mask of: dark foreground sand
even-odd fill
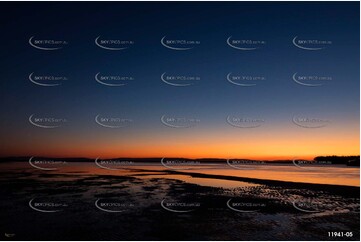
[[[316,185],[210,175],[195,173],[190,174],[171,171],[149,171],[135,170],[125,175],[97,175],[77,173],[62,174],[55,172],[32,172],[26,169],[19,172],[1,172],[0,190],[1,202],[0,226],[3,240],[328,240],[359,240],[359,187]],[[196,185],[169,178],[151,178],[151,175],[175,174],[174,173],[214,179],[224,179],[247,182],[258,186],[245,186],[229,189]],[[330,231],[344,231],[343,237],[328,237]],[[38,212],[32,208],[43,210]]]

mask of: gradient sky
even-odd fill
[[[359,58],[359,2],[238,3],[234,2],[214,3],[122,3],[118,2],[98,3],[33,3],[0,3],[1,50],[0,91],[1,104],[0,135],[1,139],[0,156],[117,157],[212,157],[227,158],[284,159],[295,157],[311,158],[318,155],[359,155],[359,99],[360,93]],[[161,82],[160,75],[165,72],[172,74],[190,74],[202,77],[197,84],[187,87],[174,87]],[[30,82],[27,77],[31,72],[64,76],[70,78],[59,87],[40,87]],[[31,115],[65,117],[69,122],[62,127],[54,129],[37,128],[29,123],[28,119]],[[40,39],[59,39],[68,41],[69,45],[58,51],[42,51],[29,46],[28,41],[32,35]],[[125,51],[108,51],[95,46],[94,39],[98,36],[110,39],[134,40],[135,44]],[[200,120],[197,126],[184,129],[169,128],[160,122],[161,115],[194,117]],[[295,72],[311,75],[331,76],[333,80],[320,87],[307,87],[296,84],[291,78]],[[131,118],[134,122],[128,128],[112,129],[104,128],[95,123],[94,117],[99,114],[106,116]],[[124,87],[103,86],[95,81],[94,75],[99,72],[112,75],[132,76],[136,79]],[[164,35],[172,39],[198,40],[202,43],[189,51],[173,51],[162,46],[159,41]],[[229,36],[240,39],[265,40],[266,44],[256,51],[240,51],[229,47],[225,42]],[[295,36],[305,39],[331,40],[332,44],[321,51],[309,51],[296,48],[291,42]],[[260,81],[257,86],[245,88],[231,84],[225,78],[229,72],[241,75],[265,76],[266,80]],[[263,126],[251,129],[243,129],[230,126],[226,121],[227,115],[265,119]],[[300,127],[291,122],[294,115],[299,116],[327,119],[331,121],[325,128],[309,129]]]

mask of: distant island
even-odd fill
[[[345,164],[349,166],[360,166],[360,156],[318,156],[314,158],[314,161],[318,162],[325,161],[329,161],[333,163],[331,164]]]
[[[311,163],[308,164],[334,164],[352,166],[360,166],[360,156],[338,156],[334,155],[332,156],[318,156],[311,160],[307,160]],[[130,161],[146,163],[159,163],[163,157],[140,158],[122,157],[117,158],[113,158],[105,159],[103,160],[116,161]],[[215,158],[204,158],[192,159],[180,157],[167,157],[167,159],[189,161],[195,161],[201,163],[219,163],[217,164],[227,163],[227,159]],[[280,164],[290,164],[294,163],[294,160],[256,160],[237,158],[233,158],[229,160],[239,160],[246,161],[250,164],[261,164],[265,163]],[[70,158],[66,158],[40,157],[35,157],[38,159],[47,159],[55,161],[78,162],[94,162],[94,159],[81,157]],[[21,156],[19,157],[1,157],[0,162],[22,162],[29,161],[30,157],[26,156]]]

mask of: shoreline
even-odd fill
[[[345,194],[352,192],[352,193],[356,192],[360,193],[360,186],[337,185],[327,184],[306,183],[298,182],[283,181],[279,180],[263,179],[256,178],[240,177],[223,175],[207,174],[191,172],[174,171],[170,170],[164,170],[163,172],[170,173],[168,174],[187,175],[196,178],[202,178],[219,179],[233,181],[237,181],[253,183],[264,185],[273,186],[279,186],[292,188],[299,189],[321,190],[325,190]],[[145,171],[158,172],[160,171],[155,170],[131,169],[133,170],[145,172]]]

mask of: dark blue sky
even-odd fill
[[[2,155],[29,154],[44,154],[39,150],[48,148],[63,154],[68,152],[85,156],[84,152],[70,151],[67,147],[71,142],[90,147],[95,144],[99,147],[113,145],[114,150],[131,140],[136,139],[128,149],[141,149],[149,144],[143,140],[160,144],[154,148],[161,152],[169,146],[163,144],[167,138],[172,148],[196,135],[211,139],[223,134],[236,142],[247,142],[236,138],[241,136],[262,139],[265,134],[279,138],[277,134],[298,132],[291,121],[296,114],[330,119],[333,125],[326,131],[316,131],[303,139],[334,136],[334,140],[349,139],[352,144],[359,138],[359,26],[359,2],[305,2],[291,3],[285,2],[269,3],[261,2],[193,3],[189,2],[177,3],[140,2],[128,3],[114,2],[100,3],[1,3],[0,14],[1,42],[1,77],[0,88],[2,118],[0,122],[0,134],[6,144],[0,150]],[[246,134],[230,128],[224,120],[229,115],[242,115],[266,119],[267,123],[258,137],[246,130]],[[201,119],[201,125],[193,128],[190,135],[167,129],[159,120],[163,114],[195,117]],[[70,121],[65,127],[52,131],[35,129],[28,121],[29,115],[33,114],[65,117]],[[131,117],[135,124],[123,131],[105,130],[95,124],[94,117],[98,114]],[[201,76],[201,80],[193,86],[179,88],[165,84],[159,79],[163,72],[181,75],[185,74]],[[70,79],[55,87],[40,87],[30,82],[27,77],[31,72],[66,76]],[[99,72],[106,74],[134,76],[135,80],[123,87],[112,87],[102,86],[94,80],[94,75]],[[42,51],[29,46],[28,41],[32,35],[40,39],[59,39],[68,41],[69,45],[58,51]],[[110,39],[134,40],[135,44],[125,51],[108,51],[95,46],[94,39],[98,36]],[[202,43],[189,51],[173,51],[162,46],[159,41],[164,35],[172,39],[185,39],[198,40]],[[331,76],[332,80],[321,87],[307,87],[296,84],[291,78],[295,72],[307,75]],[[229,47],[225,42],[229,36],[240,39],[264,40],[266,44],[254,51],[240,51]],[[332,44],[319,52],[299,49],[291,43],[295,36],[304,39],[331,40]],[[267,79],[259,81],[257,86],[246,88],[230,84],[225,77],[230,72],[240,75],[263,76]],[[336,142],[324,148],[324,153],[340,144]],[[261,146],[260,155],[270,155],[265,151]],[[206,151],[208,143],[199,141]],[[66,144],[59,146],[59,140],[63,140]],[[352,150],[359,150],[356,143]],[[126,155],[126,149],[119,153]]]

